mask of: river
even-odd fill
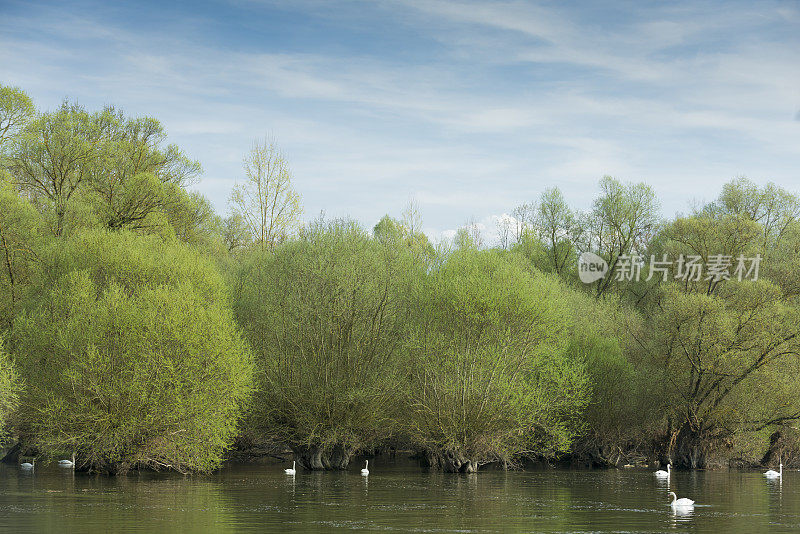
[[[38,464],[33,472],[26,472],[15,466],[0,466],[0,530],[7,532],[132,532],[327,532],[348,531],[371,532],[596,532],[712,532],[717,533],[800,532],[800,473],[785,471],[783,482],[773,482],[754,471],[674,471],[669,483],[657,480],[650,470],[580,470],[538,469],[519,471],[486,470],[474,475],[426,473],[407,460],[390,460],[379,457],[370,462],[370,477],[359,476],[360,463],[347,472],[301,472],[292,477],[284,474],[282,465],[232,464],[209,476],[185,477],[177,474],[144,473],[118,477],[89,476],[53,465]],[[697,501],[695,509],[676,514],[669,505],[668,490]]]

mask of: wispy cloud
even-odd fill
[[[240,162],[252,138],[271,133],[288,153],[308,213],[350,214],[371,226],[384,212],[398,213],[411,192],[419,199],[427,229],[444,236],[472,215],[489,229],[493,217],[537,196],[545,187],[558,185],[577,206],[587,206],[603,173],[652,183],[669,212],[684,208],[686,197],[712,197],[723,182],[741,173],[797,189],[800,133],[800,38],[795,30],[799,11],[791,4],[704,3],[630,4],[616,12],[552,3],[433,0],[387,0],[380,2],[345,2],[332,9],[323,1],[231,2],[213,11],[174,12],[165,6],[152,30],[132,19],[157,12],[154,4],[135,9],[84,4],[12,4],[0,18],[0,81],[24,86],[43,107],[53,107],[65,95],[94,107],[113,102],[136,114],[148,113],[163,120],[173,139],[204,164],[206,175],[198,186],[222,211],[232,182],[241,176]]]

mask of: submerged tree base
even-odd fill
[[[477,461],[466,458],[463,454],[457,451],[446,450],[444,451],[426,451],[420,455],[423,464],[432,469],[439,469],[446,472],[459,473],[474,473],[478,471],[480,465]]]
[[[326,447],[319,445],[298,445],[292,447],[296,460],[301,467],[308,470],[344,470],[348,468],[350,460],[356,449],[351,446],[337,444],[335,445]]]

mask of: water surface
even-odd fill
[[[769,482],[759,472],[729,471],[674,472],[668,487],[648,470],[569,470],[485,471],[473,476],[423,472],[410,461],[378,458],[370,462],[371,474],[367,479],[359,475],[360,463],[345,473],[311,473],[298,470],[296,477],[285,476],[282,465],[229,465],[216,474],[204,477],[187,477],[171,474],[137,474],[121,477],[85,476],[57,466],[38,465],[32,474],[11,466],[0,466],[0,530],[19,533],[32,532],[299,532],[556,532],[722,532],[726,534],[762,532],[800,532],[800,472],[785,472],[783,482]],[[696,500],[699,505],[684,514],[671,511],[667,491]]]

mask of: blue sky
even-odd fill
[[[172,140],[201,162],[205,171],[197,187],[224,213],[232,184],[242,178],[241,160],[255,137],[273,136],[287,155],[309,220],[324,210],[327,216],[351,216],[370,226],[386,213],[398,216],[411,197],[419,203],[425,230],[434,238],[448,235],[471,218],[484,225],[490,241],[495,219],[552,186],[559,186],[572,206],[588,208],[603,174],[651,184],[659,195],[665,216],[714,198],[722,184],[739,175],[800,191],[800,2],[481,2],[446,0],[313,1],[145,2],[52,2],[0,0],[0,83],[24,87],[42,109],[55,108],[65,96],[93,109],[113,103],[133,115],[153,115],[164,123]]]

